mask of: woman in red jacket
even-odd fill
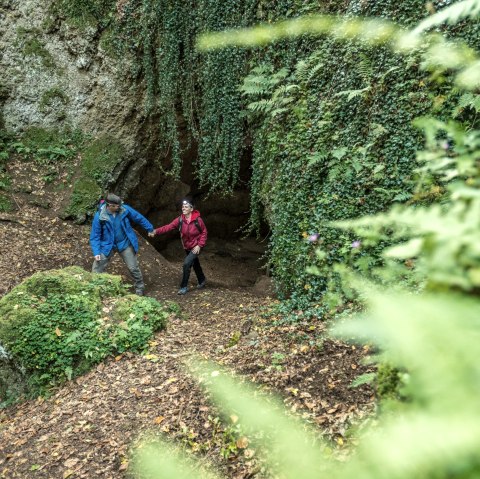
[[[180,230],[181,239],[186,255],[183,265],[183,276],[178,294],[183,295],[187,293],[188,289],[188,282],[192,265],[198,280],[197,290],[205,287],[206,279],[201,267],[199,260],[199,254],[206,244],[207,238],[207,230],[198,210],[194,209],[193,201],[187,200],[183,200],[182,205],[182,212],[181,216],[174,219],[170,224],[159,227],[149,234],[151,236],[159,235],[174,230]]]

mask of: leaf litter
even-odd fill
[[[230,264],[219,265],[212,254],[204,262],[209,283],[206,289],[192,291],[180,299],[176,293],[181,260],[168,262],[144,240],[140,238],[140,261],[147,285],[147,294],[160,300],[176,300],[182,308],[182,317],[172,319],[166,330],[157,334],[145,355],[126,353],[109,359],[89,372],[54,391],[50,397],[27,401],[0,411],[0,478],[131,478],[130,459],[131,448],[145,435],[165,435],[214,464],[228,478],[243,478],[266,475],[248,435],[239,434],[230,453],[225,453],[226,430],[240,426],[242,420],[232,413],[229,425],[219,419],[220,413],[185,369],[183,360],[193,354],[219,362],[243,377],[282,397],[286,408],[313,425],[341,451],[347,452],[352,445],[346,433],[351,426],[374,411],[373,390],[366,384],[352,390],[350,383],[359,376],[373,371],[361,361],[369,351],[334,340],[323,338],[325,326],[320,320],[275,326],[262,313],[275,304],[274,299],[253,294],[252,288],[233,286],[239,271],[234,258],[217,258]],[[55,206],[50,209],[32,206],[30,197],[19,188],[14,194],[17,207],[0,225],[1,270],[0,295],[6,293],[25,278],[37,271],[79,265],[89,270],[91,266],[91,254],[88,243],[89,227],[61,220],[58,216],[63,199],[54,191],[43,190],[40,181],[34,191]],[[27,177],[33,182],[31,170],[20,174],[24,165],[14,164],[13,186]],[[112,261],[110,272],[123,275],[128,283],[123,264],[118,257]],[[254,276],[259,272],[250,270],[243,273]],[[57,327],[54,334],[62,335]]]

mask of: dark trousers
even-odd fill
[[[182,281],[180,287],[183,288],[188,286],[189,277],[192,266],[194,270],[197,277],[198,283],[199,284],[205,281],[205,276],[202,270],[199,260],[198,255],[194,254],[189,250],[185,250],[186,256],[183,265],[183,272]]]

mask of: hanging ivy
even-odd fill
[[[251,172],[251,230],[258,229],[264,219],[271,226],[270,259],[274,276],[282,294],[299,306],[317,298],[327,290],[334,291],[336,287],[331,275],[309,276],[305,268],[315,260],[314,251],[320,241],[327,254],[327,264],[352,261],[352,245],[357,239],[324,226],[327,221],[351,218],[384,210],[394,202],[417,201],[412,186],[412,171],[416,165],[415,154],[422,142],[421,134],[411,125],[414,118],[428,113],[446,119],[457,104],[458,97],[449,82],[448,72],[439,72],[431,76],[420,70],[418,57],[400,58],[384,48],[360,46],[352,41],[340,42],[327,38],[302,38],[248,51],[232,47],[201,54],[194,47],[197,36],[204,31],[216,31],[316,13],[378,17],[392,20],[404,26],[412,25],[428,15],[425,2],[417,0],[370,2],[351,0],[347,2],[303,0],[248,0],[241,2],[230,0],[127,0],[112,2],[61,0],[60,4],[68,15],[79,16],[86,12],[103,25],[113,51],[121,58],[126,53],[136,58],[136,74],[147,90],[146,112],[160,119],[159,143],[165,157],[170,159],[172,174],[179,175],[183,153],[194,141],[198,151],[195,167],[199,182],[213,191],[230,192],[238,182],[240,163],[248,137],[253,152]],[[479,23],[463,22],[452,28],[438,27],[440,33],[461,37],[472,45],[479,44]],[[367,270],[376,264],[375,253],[356,252],[357,268]],[[440,0],[428,3],[430,9],[442,8],[448,2]]]

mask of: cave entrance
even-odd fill
[[[272,294],[272,287],[265,268],[268,231],[264,226],[259,240],[255,236],[244,237],[242,230],[249,220],[250,194],[248,189],[251,167],[251,153],[247,151],[241,161],[240,180],[232,195],[211,194],[199,185],[194,174],[194,162],[197,156],[196,144],[191,143],[189,147],[184,149],[182,169],[179,180],[164,174],[165,165],[159,166],[158,157],[154,142],[150,142],[152,149],[144,153],[144,160],[132,163],[131,168],[136,170],[136,175],[126,174],[125,178],[137,177],[133,188],[124,181],[120,181],[119,188],[124,191],[126,201],[147,217],[154,226],[158,227],[169,223],[181,214],[181,200],[187,196],[192,198],[208,229],[208,239],[207,246],[201,254],[202,267],[206,267],[209,271],[208,283],[230,288],[241,287],[253,287],[260,293]],[[185,254],[180,241],[178,230],[148,240],[166,260],[178,266],[183,260]]]

